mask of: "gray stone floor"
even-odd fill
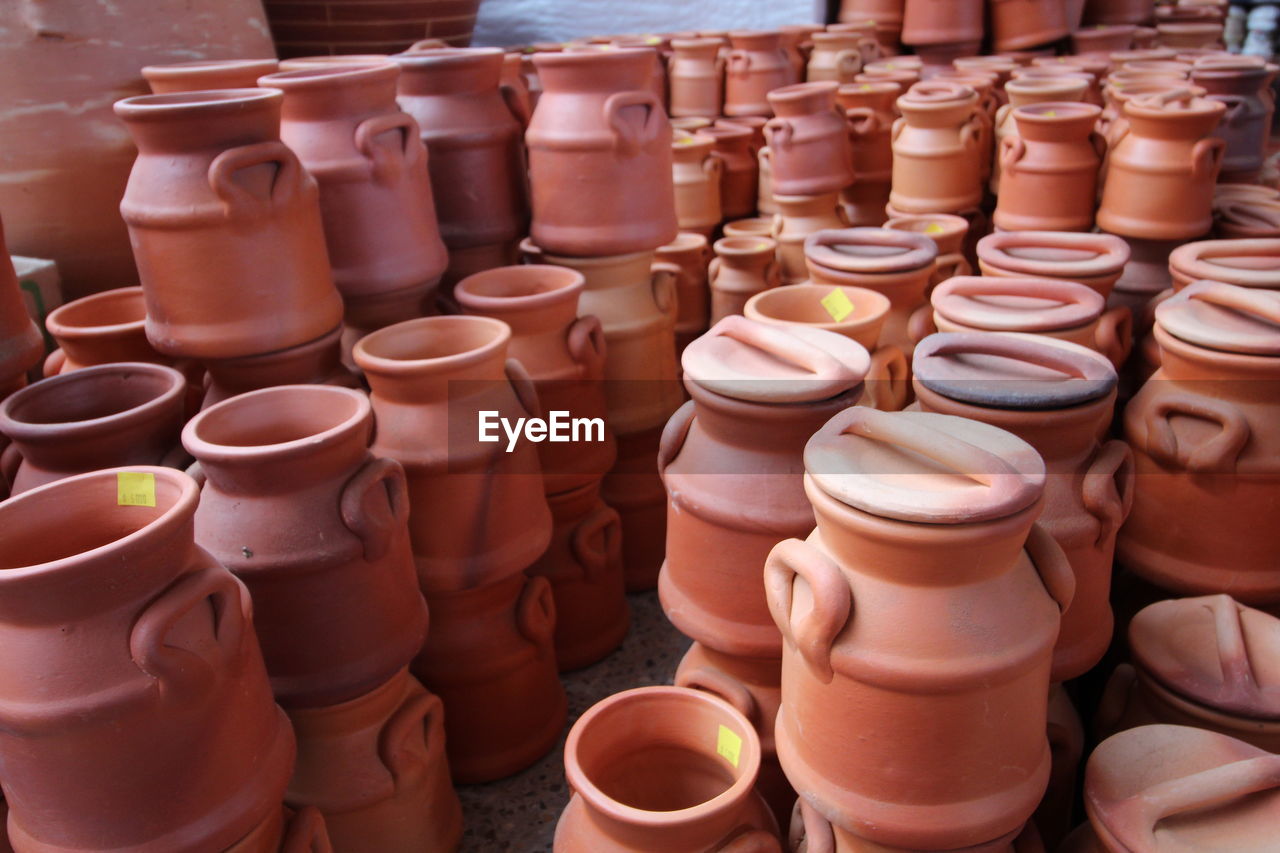
[[[563,771],[563,736],[555,749],[531,768],[512,777],[489,784],[459,786],[466,827],[461,849],[462,853],[541,853],[551,851],[556,819],[569,798]],[[562,675],[569,702],[569,725],[596,701],[622,690],[638,686],[669,683],[690,641],[674,629],[663,614],[655,592],[629,596],[633,625],[622,646],[606,659],[590,667]]]

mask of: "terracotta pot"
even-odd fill
[[[894,123],[892,135],[893,165],[892,189],[889,204],[905,213],[957,212],[978,205],[982,199],[981,165],[989,150],[989,136],[984,136],[983,124],[977,109],[977,94],[968,86],[944,82],[924,82],[914,86],[896,102],[903,116]]]
[[[1274,239],[1243,240],[1210,240],[1185,243],[1176,247],[1167,256],[1171,287],[1179,291],[1198,279],[1208,279],[1242,287],[1280,291],[1280,240]]]
[[[1122,239],[1113,235],[1090,233],[1063,233],[1046,231],[997,232],[982,238],[977,247],[982,275],[990,277],[1026,277],[1064,279],[1086,285],[1107,299],[1125,270],[1130,257],[1130,246]]]
[[[675,287],[676,293],[677,313],[675,332],[677,356],[694,339],[705,331],[709,324],[709,287],[707,271],[712,254],[706,238],[700,234],[681,233],[675,241],[658,249],[656,255],[660,261],[674,265],[678,270]],[[761,219],[766,237],[771,226],[771,220]],[[729,223],[725,225],[726,236],[733,223]]]
[[[716,39],[698,38],[694,39],[673,39],[671,45],[674,52],[668,66],[670,113],[671,117],[699,116],[713,118],[721,115],[724,102],[724,59],[720,55],[721,42]]]
[[[781,281],[786,284],[801,283],[810,277],[805,258],[805,247],[807,239],[814,234],[827,229],[841,229],[849,224],[836,194],[834,192],[813,196],[773,196],[780,210],[775,216],[771,233],[778,246],[778,257],[781,267]]]
[[[722,163],[719,191],[721,209],[723,218],[730,219],[752,216],[756,211],[759,166],[756,153],[751,150],[753,134],[749,128],[733,126],[726,124],[703,128],[697,133],[715,138],[714,156]]]
[[[204,362],[208,375],[202,406],[206,408],[241,393],[282,385],[301,384],[322,384],[352,388],[360,386],[359,380],[341,361],[341,328],[336,328],[315,341],[263,355],[226,359],[212,359]]]
[[[999,154],[1006,138],[1017,138],[1018,126],[1014,120],[1013,113],[1015,109],[1036,104],[1083,101],[1088,88],[1088,82],[1084,77],[1055,75],[1051,77],[1030,77],[1011,80],[1005,87],[1008,102],[997,111],[994,121],[994,141],[997,156],[993,159],[990,187],[992,193],[999,194],[1002,166]]]
[[[801,797],[795,803],[791,819],[790,832],[791,849],[796,853],[926,853],[896,846],[881,844],[859,836],[829,821]],[[982,844],[949,849],[947,853],[1045,853],[1045,848],[1033,822],[1029,821],[1022,830],[1004,834],[999,838]]]
[[[751,237],[755,236],[768,237],[772,234],[773,218],[766,216],[736,220],[724,224],[723,231],[725,237]]]
[[[873,45],[875,41],[858,32],[820,32],[813,35],[813,51],[805,68],[805,79],[810,82],[821,81],[832,81],[842,84],[854,82],[854,78],[861,70],[865,59],[864,46],[868,41]]]
[[[298,742],[298,761],[285,799],[292,807],[315,807],[322,813],[335,850],[375,849],[395,853],[456,849],[462,834],[462,810],[451,784],[446,754],[442,701],[429,693],[403,669],[396,676],[370,692],[340,704],[291,711],[290,717]]]
[[[1113,143],[1108,156],[1108,170],[1096,223],[1106,232],[1148,239],[1172,240],[1196,238],[1208,232],[1212,224],[1212,194],[1224,151],[1223,141],[1211,135],[1227,108],[1219,102],[1194,97],[1183,90],[1131,101],[1124,105],[1128,125],[1123,135]]]
[[[257,629],[275,696],[285,708],[336,705],[353,699],[388,681],[415,656],[427,634],[427,613],[418,589],[408,537],[408,498],[403,469],[396,461],[373,458],[367,447],[373,431],[373,411],[364,392],[320,386],[286,386],[243,394],[201,412],[183,430],[183,444],[198,462],[205,481],[196,518],[196,540],[246,584],[255,604]]]
[[[900,46],[900,38],[904,14],[905,0],[841,0],[839,8],[839,20],[844,21],[869,21],[874,23],[875,34],[882,48],[889,54],[898,53]]]
[[[776,733],[781,766],[804,799],[831,822],[875,843],[914,848],[943,849],[983,843],[1018,830],[1036,809],[1050,774],[1045,722],[1058,609],[1070,606],[1073,584],[1071,570],[1054,540],[1032,522],[1041,512],[1044,468],[1033,448],[1009,433],[976,421],[925,413],[884,413],[858,406],[837,415],[811,438],[805,452],[805,486],[819,525],[807,541],[787,540],[775,547],[764,568],[770,608],[784,636],[782,698]]]
[[[666,60],[666,56],[660,48],[661,40],[655,36],[627,36],[613,39],[598,49],[622,48],[647,50],[655,59],[650,67],[649,90],[665,109],[668,102]],[[656,39],[657,45],[653,44]]]
[[[1228,107],[1214,135],[1224,140],[1226,147],[1222,160],[1222,173],[1226,180],[1253,180],[1262,167],[1275,109],[1271,85],[1279,69],[1256,57],[1238,57],[1222,58],[1206,57],[1197,61],[1191,72],[1191,82],[1207,90],[1206,99],[1223,103]]]
[[[713,325],[732,315],[741,315],[746,301],[754,295],[781,284],[780,270],[777,259],[777,244],[773,239],[762,237],[727,237],[716,241],[713,247],[716,256],[710,263],[708,275],[711,296],[710,321]]]
[[[560,442],[542,441],[537,448],[546,495],[553,495],[596,483],[615,461],[616,447],[612,432],[602,425],[605,412],[604,377],[605,343],[600,321],[592,315],[578,316],[579,301],[586,285],[582,275],[568,268],[546,265],[525,265],[495,269],[473,275],[460,282],[455,293],[463,312],[501,320],[512,329],[507,352],[526,368],[544,412],[561,412],[567,419],[582,418],[601,419],[598,435],[589,428],[582,439]]]
[[[996,227],[1005,231],[1090,231],[1093,226],[1098,174],[1107,144],[1094,127],[1101,110],[1094,105],[1062,102],[1016,108],[1013,112],[1019,135],[1005,137],[998,150],[1002,171],[1002,181],[993,220]]]
[[[624,575],[627,592],[647,591],[656,588],[660,569],[665,557],[667,497],[655,465],[662,431],[662,426],[635,433],[618,435],[618,460],[603,480],[601,496],[606,504],[618,512],[621,520]]]
[[[141,71],[153,94],[159,94],[241,88],[255,88],[259,77],[278,71],[279,62],[274,58],[258,59],[226,59],[198,60],[159,65],[144,66]]]
[[[38,327],[28,314],[12,262],[5,244],[3,225],[0,224],[0,303],[0,398],[26,383],[26,373],[38,364],[44,353],[44,343]]]
[[[897,84],[903,93],[920,81],[920,69],[914,67],[910,68],[900,67],[900,61],[906,57],[898,57],[892,60],[885,60],[867,64],[861,73],[855,77],[855,83],[876,83],[891,82]],[[897,107],[895,98],[894,109],[895,116],[901,114]]]
[[[359,340],[353,354],[368,380],[377,428],[372,453],[401,462],[408,480],[409,526],[419,582],[430,603],[433,595],[476,587],[518,575],[547,548],[551,527],[536,450],[528,439],[509,442],[499,425],[489,421],[487,442],[479,441],[480,411],[493,412],[509,421],[542,414],[534,385],[520,362],[506,357],[511,331],[505,323],[482,316],[427,317],[386,328]]]
[[[817,232],[806,239],[805,254],[811,280],[816,284],[850,285],[872,289],[888,297],[891,305],[880,339],[882,344],[899,347],[908,357],[918,337],[912,334],[912,326],[928,314],[926,291],[936,266],[937,249],[933,241],[923,235],[886,229],[852,228]]]
[[[1156,28],[1159,35],[1159,42],[1162,46],[1181,49],[1190,48],[1222,48],[1223,27],[1222,23],[1198,22],[1175,22],[1173,23],[1158,23]]]
[[[745,127],[752,131],[752,137],[751,148],[754,154],[758,156],[760,152],[765,146],[764,128],[768,121],[768,116],[741,115],[715,119],[714,126]]]
[[[837,100],[850,123],[850,136],[855,174],[855,181],[841,191],[841,201],[851,225],[878,226],[885,221],[885,207],[888,203],[892,173],[891,129],[895,118],[895,103],[902,90],[901,85],[889,80],[875,82],[860,82],[840,87],[837,91]]]
[[[1064,38],[1072,32],[1067,22],[1065,4],[1051,0],[994,0],[990,5],[992,39],[993,47],[1000,51],[1025,49],[1046,45]]]
[[[344,300],[346,323],[365,332],[424,314],[433,307],[435,287],[445,267],[446,257],[427,173],[427,157],[413,117],[398,108],[395,97],[399,69],[390,61],[374,65],[319,65],[309,69],[266,75],[258,83],[285,92],[280,135],[318,184],[326,244],[335,283]]]
[[[45,375],[50,376],[94,365],[126,361],[170,364],[170,360],[156,352],[145,337],[145,307],[142,287],[131,287],[106,291],[69,302],[51,311],[46,319],[46,327],[60,347],[46,359]]]
[[[863,63],[881,60],[886,54],[879,42],[876,23],[873,19],[865,19],[858,21],[850,21],[827,24],[826,33],[853,34],[858,36],[857,47],[861,55]]]
[[[0,505],[2,595],[0,663],[5,689],[0,754],[4,764],[9,836],[16,850],[78,851],[107,849],[144,851],[223,850],[279,809],[294,757],[294,741],[285,715],[275,706],[251,624],[251,604],[243,586],[192,540],[198,488],[186,474],[163,467],[100,470],[37,488]]]
[[[1151,75],[1144,72],[1137,82],[1109,83],[1106,89],[1107,106],[1099,123],[1099,128],[1106,138],[1110,149],[1118,144],[1128,131],[1129,122],[1124,106],[1130,102],[1187,90],[1197,97],[1202,97],[1205,93],[1202,88],[1189,86],[1185,81],[1162,75]],[[1106,172],[1104,167],[1103,176],[1104,180]]]
[[[854,181],[854,173],[849,123],[835,102],[836,83],[828,81],[783,87],[767,94],[775,115],[764,128],[772,159],[773,189],[775,196],[809,196],[838,191]]]
[[[626,690],[596,703],[572,726],[565,747],[565,774],[574,793],[557,822],[554,846],[555,853],[637,853],[654,850],[695,853],[730,850],[746,853],[779,853],[776,822],[754,787],[761,759],[759,742],[748,721],[727,702],[706,692],[677,687],[655,686]]]
[[[982,0],[906,0],[905,4],[901,38],[905,45],[930,45],[981,42],[984,34]],[[977,49],[965,51],[970,54],[977,53]]]
[[[78,474],[121,465],[180,465],[186,463],[178,441],[183,421],[187,379],[176,370],[162,365],[126,362],[85,368],[66,375],[49,378],[19,390],[0,403],[0,433],[10,441],[0,458],[0,470],[13,495]]]
[[[167,355],[200,358],[234,358],[271,352],[313,340],[340,325],[343,307],[329,271],[316,184],[278,135],[282,92],[268,89],[243,89],[136,97],[117,102],[114,108],[140,148],[120,209],[129,227],[147,303],[146,332],[154,348]]]
[[[798,82],[782,45],[780,33],[773,31],[734,31],[729,34],[732,49],[728,55],[725,77],[725,95],[723,111],[726,116],[773,116],[773,107],[766,97],[770,91]]]
[[[414,119],[426,148],[431,187],[443,239],[450,252],[448,284],[479,270],[474,264],[460,266],[451,258],[454,250],[475,250],[483,246],[513,264],[515,243],[528,231],[529,206],[522,141],[523,126],[501,89],[503,53],[495,48],[455,49],[448,48],[402,54],[394,58],[401,70],[398,91],[399,106]]]
[[[1100,661],[1111,640],[1113,619],[1108,599],[1116,536],[1131,506],[1134,489],[1133,459],[1124,441],[1099,441],[1110,426],[1116,402],[1116,371],[1107,360],[1084,348],[1031,336],[994,335],[982,332],[930,335],[916,348],[912,368],[915,396],[919,410],[970,418],[1009,431],[1035,448],[1046,464],[1045,509],[1038,522],[1062,547],[1075,577],[1075,596],[1063,615],[1054,653],[1052,679],[1058,683],[1081,676]]]
[[[962,73],[949,68],[945,68],[928,79],[935,82],[949,82],[967,86],[973,89],[978,96],[978,115],[982,131],[980,145],[983,152],[979,165],[981,178],[984,182],[990,180],[992,165],[992,159],[984,154],[992,146],[994,117],[1000,105],[994,89],[996,79],[994,75],[972,72]]]
[[[508,52],[504,54],[499,86],[500,91],[508,107],[521,124],[522,130],[527,127],[534,105],[528,81],[524,74],[524,58],[521,54]]]
[[[681,231],[695,232],[709,238],[722,219],[720,189],[724,161],[714,156],[715,138],[700,134],[679,134],[672,139],[673,180],[677,221]]]
[[[1132,48],[1137,27],[1130,24],[1107,25],[1101,24],[1093,27],[1075,29],[1071,34],[1072,49],[1076,54],[1097,53],[1108,53],[1114,51],[1126,51]]]
[[[758,172],[757,197],[757,211],[762,215],[775,215],[780,212],[780,207],[775,199],[773,188],[771,150],[765,145],[757,152]]]
[[[369,7],[361,0],[329,0],[323,17],[318,17],[313,6],[293,0],[264,0],[276,46],[284,57],[313,53],[341,54],[363,50],[374,50],[390,53],[444,42],[461,48],[469,44],[476,22],[479,0],[465,0],[452,4],[395,3],[390,6]]]
[[[1050,690],[1047,733],[1052,757],[1050,781],[1043,798],[1028,826],[1035,828],[1049,850],[1060,850],[1060,844],[1076,824],[1075,811],[1076,794],[1079,788],[1079,776],[1086,744],[1086,734],[1084,725],[1066,689],[1060,684],[1053,684]]]
[[[1280,199],[1267,200],[1244,198],[1221,198],[1216,192],[1213,207],[1214,224],[1213,236],[1218,239],[1271,239],[1280,238]]]
[[[1171,253],[1184,243],[1180,241],[1158,241],[1133,238],[1116,238],[1124,240],[1130,251],[1130,258],[1108,299],[1109,307],[1128,307],[1135,318],[1135,336],[1140,336],[1148,330],[1150,324],[1142,322],[1148,313],[1147,306],[1154,297],[1171,286],[1170,267]]]
[[[553,642],[556,615],[550,583],[543,577],[526,577],[522,572],[483,586],[427,596],[433,621],[427,642],[412,668],[415,675],[444,702],[448,762],[455,783],[487,782],[507,776],[530,766],[555,746],[566,720],[566,697],[558,677]]]
[[[1146,24],[1153,20],[1153,4],[1145,0],[1086,0],[1084,19],[1086,24]]]
[[[794,82],[804,81],[806,65],[814,50],[814,34],[825,33],[825,28],[819,24],[798,24],[796,25],[785,25],[778,27],[781,45],[788,58],[792,69]]]
[[[971,275],[973,271],[963,253],[963,245],[969,229],[969,222],[962,217],[951,214],[934,214],[930,215],[912,215],[896,217],[883,224],[886,229],[922,234],[928,237],[935,243],[937,250],[934,272],[930,280],[930,288],[945,280],[955,276]]]

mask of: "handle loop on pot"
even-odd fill
[[[588,515],[576,526],[571,535],[570,548],[576,560],[583,569],[583,579],[589,581],[603,578],[610,568],[620,566],[622,561],[621,520],[618,512],[599,501]],[[604,543],[602,548],[595,547],[593,541],[599,535]]]
[[[910,371],[905,355],[899,347],[887,345],[878,348],[871,356],[869,368],[864,381],[869,404],[874,408],[881,411],[901,411],[907,404],[910,388]]]
[[[1099,352],[1105,356],[1118,368],[1127,360],[1133,345],[1133,314],[1127,306],[1118,306],[1102,312],[1095,330],[1095,342]]]
[[[1235,407],[1228,403],[1176,392],[1166,392],[1156,400],[1145,416],[1147,432],[1142,448],[1158,462],[1168,466],[1181,467],[1195,473],[1233,473],[1235,464],[1250,436],[1249,424]],[[1218,424],[1221,428],[1218,434],[1195,447],[1181,447],[1170,422],[1172,415],[1180,415],[1202,419]]]
[[[524,638],[534,645],[539,657],[551,651],[553,642],[556,614],[554,600],[550,584],[544,576],[532,576],[527,578],[516,606],[516,617],[518,630]]]
[[[836,564],[812,545],[797,539],[787,539],[775,546],[766,560],[764,576],[769,608],[774,620],[785,639],[792,643],[818,679],[824,683],[830,683],[834,676],[832,656],[835,639],[848,623],[853,611],[852,593],[846,580]],[[813,608],[803,619],[796,621],[793,612],[793,588],[797,578],[803,579],[812,589]]]
[[[390,773],[399,788],[410,776],[428,766],[433,746],[433,726],[442,725],[442,700],[433,694],[424,691],[412,696],[395,711],[379,733],[378,752],[380,760]]]
[[[403,468],[398,461],[380,457],[369,459],[344,487],[340,500],[340,511],[343,522],[362,542],[364,560],[373,563],[386,555],[397,530],[405,528],[409,514],[407,482]]]
[[[1009,135],[1001,139],[999,157],[1002,170],[1010,173],[1014,172],[1019,161],[1025,156],[1026,150],[1025,142],[1020,137]]]
[[[211,189],[222,202],[226,216],[258,217],[267,215],[273,207],[287,204],[309,178],[304,173],[296,155],[282,142],[271,140],[233,148],[221,152],[211,163],[207,177]],[[254,166],[276,163],[277,169],[267,198],[260,198],[235,181],[236,173]]]
[[[755,726],[760,722],[760,709],[750,691],[738,680],[718,669],[708,666],[701,666],[692,669],[678,672],[674,682],[676,686],[705,691],[725,700]]]
[[[1130,663],[1119,663],[1104,687],[1094,719],[1094,733],[1097,739],[1101,740],[1116,732],[1128,711],[1137,682],[1137,672]]]
[[[1100,529],[1094,544],[1100,546],[1112,537],[1128,517],[1132,507],[1135,481],[1135,472],[1132,451],[1126,442],[1113,439],[1104,444],[1088,468],[1083,478],[1082,489],[1082,499],[1085,509],[1100,522]]]
[[[1216,179],[1222,163],[1226,148],[1225,140],[1217,137],[1210,137],[1198,140],[1192,150],[1192,178],[1198,180],[1211,181]]]
[[[1058,543],[1040,522],[1035,522],[1031,528],[1025,546],[1027,554],[1049,595],[1057,604],[1061,613],[1067,612],[1074,598],[1076,587],[1076,577],[1064,552]]]
[[[500,83],[499,90],[509,111],[518,122],[522,128],[527,128],[532,114],[521,98],[517,87],[509,83]]]
[[[790,849],[799,853],[836,853],[836,841],[831,823],[801,796],[793,807],[788,838]]]
[[[657,465],[659,472],[663,473],[678,454],[686,438],[696,413],[695,401],[687,400],[673,414],[667,422],[663,430],[660,440],[657,458]]]
[[[760,829],[748,828],[724,844],[716,848],[716,853],[782,853],[779,841],[773,834]]]
[[[520,361],[514,358],[507,358],[504,367],[505,374],[521,406],[528,415],[536,418],[542,416],[542,409],[539,397],[534,383],[527,370]]]
[[[289,821],[279,849],[280,853],[333,853],[333,849],[322,814],[315,806],[306,806],[299,809]]]
[[[418,137],[420,132],[417,122],[406,113],[398,112],[371,117],[360,123],[355,130],[355,145],[362,155],[372,163],[373,176],[378,183],[387,184],[396,180],[403,170],[414,166],[422,150]],[[398,130],[401,134],[401,142],[394,154],[385,145],[378,144],[378,139],[382,134]]]
[[[883,126],[878,114],[875,110],[869,107],[852,107],[845,110],[845,115],[850,127],[850,133],[853,138],[870,136],[882,130]]]
[[[656,307],[672,324],[676,323],[678,312],[678,299],[677,282],[681,271],[678,265],[665,261],[656,261],[651,265],[650,270],[651,277],[650,281],[651,291]]]
[[[601,379],[607,352],[607,345],[601,321],[594,315],[585,315],[575,319],[568,330],[567,339],[567,347],[574,361],[583,367],[583,379]]]
[[[607,98],[603,106],[604,120],[614,133],[616,150],[622,157],[636,156],[644,145],[656,139],[663,111],[654,94],[644,91],[615,92]],[[638,125],[626,118],[622,111],[629,107],[641,107],[645,109],[645,117]]]
[[[1276,324],[1280,324],[1280,302],[1271,291],[1261,291],[1246,287],[1234,286],[1219,282],[1203,281],[1197,283],[1195,287],[1186,289],[1185,293],[1187,298],[1229,309]]]

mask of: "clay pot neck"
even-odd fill
[[[1094,129],[1100,109],[1088,104],[1049,102],[1020,108],[1013,112],[1019,136],[1027,140],[1046,142],[1061,142],[1086,140]]]
[[[398,111],[395,99],[398,70],[392,63],[354,68],[347,66],[320,66],[309,69],[278,73],[262,78],[263,85],[282,89],[285,93],[282,116],[285,121],[327,120],[337,118]]]
[[[901,87],[892,82],[872,83],[868,82],[848,84],[840,87],[837,91],[837,102],[845,109],[866,107],[882,114],[889,114],[893,112],[893,106],[901,91]]]
[[[836,83],[828,81],[797,84],[776,89],[769,93],[769,101],[778,117],[796,117],[828,112],[835,110],[835,94],[838,87]]]
[[[689,39],[687,40],[672,40],[671,45],[677,60],[695,60],[714,61],[723,43],[717,39]]]
[[[1015,88],[1011,86],[1005,88],[1009,104],[1013,109],[1040,103],[1058,101],[1080,101],[1087,87],[1083,80],[1079,86],[1043,86],[1032,88]]]
[[[711,153],[715,146],[715,141],[712,137],[697,133],[688,135],[683,135],[673,139],[672,148],[673,162],[680,164],[691,164],[700,165]]]
[[[503,52],[498,48],[487,49],[476,48],[472,49],[440,49],[400,55],[394,58],[401,67],[400,94],[422,96],[452,96],[480,94],[497,90],[502,76]]]
[[[781,50],[781,34],[777,32],[759,32],[755,33],[741,32],[730,32],[729,37],[730,43],[734,49],[753,51]]]
[[[748,237],[728,237],[716,242],[716,253],[722,268],[726,267],[740,270],[761,271],[774,262],[776,245],[773,241]]]
[[[586,285],[583,277],[575,271],[552,265],[531,264],[517,267],[499,268],[478,273],[467,278],[455,289],[455,297],[468,313],[495,318],[504,322],[511,328],[514,337],[562,333],[576,320],[579,299]]]
[[[356,362],[363,370],[374,395],[396,403],[422,405],[444,403],[468,394],[469,390],[480,394],[483,386],[493,382],[506,382],[505,364],[510,331],[504,322],[488,318],[467,316],[445,316],[409,321],[374,332],[358,342],[354,354]]]
[[[268,89],[244,89],[142,96],[116,102],[115,112],[128,126],[140,153],[214,152],[262,141],[278,140],[283,96],[280,91]]]
[[[575,92],[609,94],[613,92],[647,90],[655,57],[653,51],[625,48],[599,51],[535,54],[533,61],[543,87],[544,95]]]

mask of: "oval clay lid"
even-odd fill
[[[998,232],[982,237],[977,243],[978,256],[1000,269],[1028,276],[1072,279],[1074,275],[1091,278],[1120,272],[1130,259],[1130,248],[1123,238],[1108,234],[1040,231]]]
[[[988,331],[1010,331],[1031,332],[1075,328],[1097,320],[1105,306],[1104,298],[1086,285],[1064,279],[963,276],[957,276],[940,283],[931,294],[931,302],[938,315],[961,325]]]
[[[821,230],[810,235],[805,239],[804,250],[806,259],[820,266],[847,272],[885,273],[915,270],[934,263],[937,255],[936,243],[924,234],[873,227],[853,227],[855,228]]]
[[[1156,322],[1171,335],[1189,343],[1221,351],[1253,355],[1280,356],[1280,292],[1236,286],[1214,281],[1195,281],[1163,301],[1155,309]]]
[[[1206,240],[1183,244],[1174,249],[1169,256],[1169,267],[1187,278],[1216,280],[1242,286],[1269,289],[1280,289],[1280,238],[1251,238],[1243,239]]]

